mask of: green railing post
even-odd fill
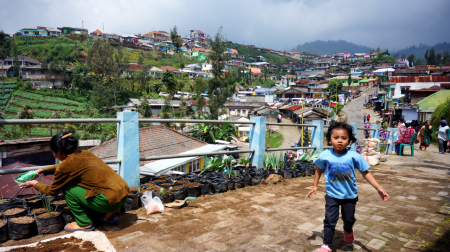
[[[117,159],[122,161],[118,166],[118,173],[127,183],[131,187],[137,186],[140,178],[139,148],[139,137],[138,114],[137,112],[118,112],[117,117],[120,121],[117,127]]]
[[[257,167],[258,168],[263,168],[263,159],[265,151],[266,126],[266,118],[264,117],[250,117],[250,120],[256,122],[256,124],[254,124],[250,125],[250,140],[249,149],[251,150],[255,150],[255,151],[252,156],[251,161],[252,165]]]

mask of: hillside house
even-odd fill
[[[49,36],[49,34],[47,30],[45,29],[40,29],[34,28],[36,29],[29,28],[25,28],[18,31],[24,36]]]
[[[182,70],[197,71],[202,71],[202,66],[200,64],[196,63],[197,64],[191,64],[185,65],[184,69]]]
[[[207,40],[206,33],[202,32],[204,31],[199,30],[193,31],[195,30],[191,30],[190,33],[190,38],[195,42],[193,43],[198,42],[200,45],[205,46],[207,44]]]
[[[63,28],[58,27],[58,29],[62,31],[62,34],[81,34],[88,35],[88,29],[81,28],[67,27],[61,27]]]
[[[264,106],[268,106],[266,102],[226,102],[224,106],[227,109],[226,114],[231,115],[239,116],[243,116],[246,117],[252,113],[252,111],[256,109]]]
[[[148,40],[153,43],[156,43],[161,42],[169,38],[169,36],[162,32],[160,32],[155,30],[144,34],[143,37],[144,39]]]

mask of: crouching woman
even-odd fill
[[[95,155],[88,151],[78,151],[78,141],[70,132],[65,132],[53,136],[50,142],[50,147],[55,158],[60,159],[60,163],[52,166],[37,170],[37,172],[45,175],[54,174],[54,179],[50,186],[35,180],[29,181],[21,185],[25,187],[33,186],[39,191],[49,195],[56,196],[62,191],[65,197],[67,205],[74,216],[75,222],[70,223],[65,226],[65,231],[89,231],[95,229],[93,222],[88,215],[88,209],[107,214],[102,222],[114,222],[118,220],[116,213],[126,202],[128,193],[130,192],[128,185],[115,171]]]

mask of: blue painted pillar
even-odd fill
[[[311,146],[316,147],[317,150],[323,150],[323,146],[324,130],[324,122],[323,120],[321,121],[315,120],[311,122],[318,127],[316,127],[313,128],[311,138]]]
[[[353,129],[353,134],[357,139],[357,123],[349,123],[349,125],[351,125]],[[356,147],[356,142],[352,144],[350,150],[352,151],[356,151],[357,145]]]
[[[250,150],[254,149],[255,151],[252,156],[251,161],[252,165],[257,167],[258,168],[263,168],[263,159],[265,151],[266,129],[266,118],[264,117],[250,117],[250,120],[256,122],[255,126],[254,124],[250,125],[250,139],[249,148]]]
[[[390,155],[391,154],[395,151],[395,146],[394,142],[398,139],[398,128],[389,128],[388,131],[388,137],[387,135],[388,140],[388,144],[387,151]]]
[[[376,129],[375,130],[371,132],[372,138],[380,139],[379,138],[379,134],[380,126],[378,125],[372,125],[372,129]]]
[[[117,157],[121,162],[118,167],[118,174],[126,181],[129,186],[137,186],[140,178],[139,148],[139,137],[138,116],[138,112],[117,112],[117,118],[121,121],[118,125],[117,132]]]

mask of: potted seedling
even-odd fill
[[[50,198],[47,196],[43,196],[42,199],[46,212],[38,215],[35,214],[35,218],[37,226],[38,232],[38,234],[48,234],[57,233],[61,231],[63,229],[64,225],[64,220],[61,214],[58,210],[58,205],[52,209],[52,206],[50,202]]]

